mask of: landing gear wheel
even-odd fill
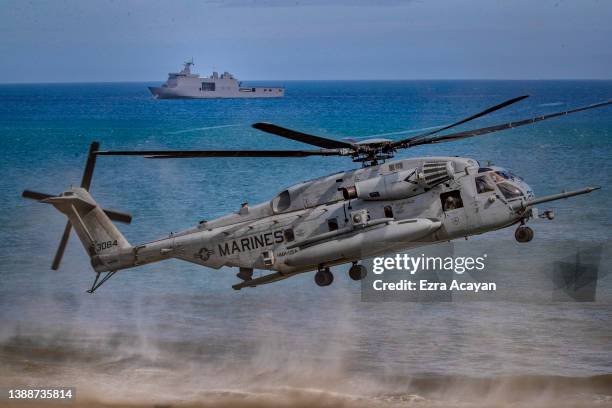
[[[325,268],[325,269],[320,270],[316,273],[314,278],[315,282],[317,285],[322,287],[331,285],[334,279],[334,277],[329,268]]]
[[[515,232],[515,239],[519,242],[521,243],[525,243],[529,242],[533,239],[534,235],[534,231],[529,227],[523,226],[519,226]]]
[[[357,281],[361,280],[366,277],[367,273],[367,270],[365,266],[358,264],[353,264],[350,268],[348,274],[349,272],[349,276],[352,280]]]

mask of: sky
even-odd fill
[[[281,0],[0,0],[0,83],[26,82],[165,81],[168,71],[176,72],[185,60],[194,57],[197,73],[209,74],[213,69],[232,72],[240,79],[316,80],[323,79],[612,79],[612,0],[596,0]]]

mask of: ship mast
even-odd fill
[[[188,61],[184,62],[184,66],[180,73],[186,75],[190,75],[191,73],[190,67],[194,65],[193,58],[193,56],[190,61]]]

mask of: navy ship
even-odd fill
[[[169,73],[167,81],[159,87],[148,87],[155,98],[162,99],[201,99],[224,98],[274,98],[283,97],[285,92],[284,88],[280,87],[246,87],[227,71],[220,75],[214,71],[210,77],[202,77],[198,74],[192,73],[191,69],[194,64],[193,60],[184,63],[183,69],[177,73]]]

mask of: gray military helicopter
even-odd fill
[[[531,242],[535,232],[524,223],[538,216],[535,205],[591,192],[600,187],[593,187],[536,198],[531,187],[520,177],[500,167],[482,166],[475,159],[456,157],[421,157],[390,161],[397,150],[479,136],[611,104],[612,100],[574,109],[478,129],[442,135],[437,134],[525,99],[527,95],[514,98],[454,123],[423,134],[400,140],[371,139],[358,142],[325,138],[299,132],[268,123],[255,123],[253,127],[265,132],[316,146],[318,150],[160,151],[103,151],[97,142],[91,143],[81,185],[56,196],[27,190],[21,196],[53,205],[69,218],[51,269],[58,269],[72,227],[76,231],[91,260],[96,276],[89,293],[93,292],[120,270],[174,258],[217,269],[226,266],[239,268],[238,276],[242,281],[232,286],[237,290],[281,280],[304,272],[315,271],[314,280],[318,286],[329,286],[334,280],[330,267],[341,264],[351,264],[348,274],[354,280],[361,280],[368,273],[360,261],[373,256],[470,236],[516,225],[515,237],[518,242]],[[103,209],[88,193],[97,156],[143,156],[153,159],[227,157],[273,157],[348,156],[362,167],[300,183],[284,189],[269,201],[253,206],[244,203],[237,212],[213,220],[201,222],[193,228],[144,244],[130,245],[111,220],[130,223],[130,214]],[[272,271],[264,276],[253,278],[254,269]],[[553,219],[553,211],[544,211],[539,217]]]

